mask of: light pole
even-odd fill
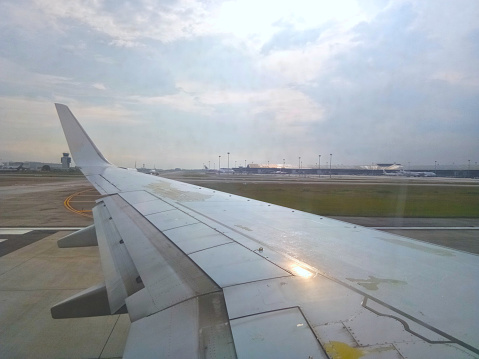
[[[283,170],[285,167],[285,159],[283,159]]]
[[[330,154],[330,164],[329,162],[330,169],[329,173],[330,171],[330,179],[331,177],[331,168],[332,158],[332,154]]]
[[[246,169],[246,158],[245,161],[245,166],[244,166]]]
[[[470,174],[470,158],[468,161],[468,176],[471,177]]]
[[[301,170],[301,157],[299,157],[298,164],[298,174],[300,174]]]
[[[228,165],[228,170],[229,168],[229,157],[230,153],[228,152],[227,151],[228,159],[227,161]]]
[[[219,165],[218,170],[222,169],[221,168],[220,163],[221,155],[219,155]]]
[[[320,169],[320,163],[321,155],[319,154],[318,169],[318,177],[320,177],[321,170]]]
[[[437,161],[435,161],[435,172],[437,172]]]

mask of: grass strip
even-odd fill
[[[248,183],[208,182],[200,185],[210,188],[312,213],[328,216],[343,216],[420,217],[479,218],[479,188],[471,186],[449,186],[433,185],[429,186],[408,184],[389,184],[385,185],[377,184],[333,184],[269,183]]]

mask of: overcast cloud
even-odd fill
[[[200,168],[204,164],[217,164],[219,154],[224,168],[230,151],[230,166],[247,163],[297,163],[300,155],[304,166],[315,165],[320,153],[325,164],[331,152],[335,164],[407,163],[428,165],[479,162],[479,3],[475,0],[441,1],[400,0],[336,1],[218,1],[170,0],[166,1],[36,0],[5,0],[0,3],[0,132],[0,157],[2,161],[39,161],[58,162],[62,152],[68,150],[53,104],[59,102],[68,105],[107,158],[115,164],[131,167],[135,164],[161,168]]]

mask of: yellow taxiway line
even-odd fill
[[[88,189],[86,190],[80,191],[73,194],[67,197],[64,201],[64,205],[68,210],[72,212],[88,218],[93,218],[92,213],[91,215],[92,210],[79,210],[74,208],[70,203],[74,197],[81,195],[86,192],[94,190],[92,189]]]

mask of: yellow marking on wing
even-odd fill
[[[336,341],[332,341],[325,344],[325,349],[328,355],[332,359],[357,359],[363,356],[365,353],[363,350],[356,348],[351,347],[345,343]]]

